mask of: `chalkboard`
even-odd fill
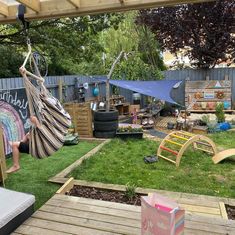
[[[29,116],[28,103],[26,95],[25,89],[21,88],[23,89],[1,90],[0,91],[0,121],[2,124],[4,132],[5,152],[6,155],[10,153],[11,149],[8,143],[8,141],[18,141],[22,139],[24,135],[28,132],[30,125]]]

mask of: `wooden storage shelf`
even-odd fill
[[[129,110],[130,104],[128,103],[123,103],[114,105],[113,106],[118,110],[119,114],[120,115],[125,115],[125,114],[129,115]]]

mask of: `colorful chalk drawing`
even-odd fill
[[[11,148],[9,144],[8,145],[8,141],[17,141],[21,140],[30,127],[30,123],[28,117],[28,104],[26,96],[25,91],[24,89],[19,89],[15,90],[0,91],[0,121],[2,125],[3,129],[4,136],[5,152],[6,155],[10,153],[11,153]]]

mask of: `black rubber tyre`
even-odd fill
[[[118,127],[118,120],[114,121],[94,121],[94,130],[97,131],[116,131]]]
[[[94,131],[94,136],[97,138],[106,138],[104,139],[109,138],[114,138],[116,135],[116,131],[106,131],[102,132],[98,131]]]
[[[100,110],[94,111],[94,121],[103,121],[103,122],[107,121],[111,121],[118,120],[118,111],[113,109],[109,111],[104,110]]]

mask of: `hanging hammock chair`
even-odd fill
[[[24,81],[29,108],[30,116],[35,116],[38,120],[41,126],[37,127],[33,125],[30,130],[29,148],[29,152],[33,157],[41,159],[47,157],[51,155],[63,146],[64,142],[64,136],[66,135],[68,128],[71,124],[71,119],[69,114],[65,111],[60,103],[56,98],[51,95],[44,85],[44,78],[40,74],[37,64],[32,55],[30,42],[27,42],[29,51],[23,64],[19,69]],[[28,71],[25,67],[26,64],[29,59],[33,60],[34,71],[37,75]],[[36,79],[37,83],[33,82],[32,83],[33,79]]]

